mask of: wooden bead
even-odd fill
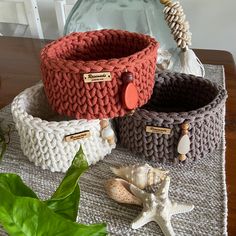
[[[188,130],[189,128],[189,124],[186,122],[184,122],[181,126],[182,129],[184,130]]]
[[[110,145],[111,145],[115,144],[115,140],[113,136],[112,138],[108,138],[107,140]]]
[[[125,84],[128,83],[133,82],[134,78],[133,80],[133,74],[130,72],[123,72],[121,78],[124,84],[125,82]]]
[[[178,158],[181,162],[186,160],[187,158],[188,157],[184,154],[180,154],[178,157]]]
[[[167,5],[171,3],[171,0],[160,0],[160,4],[161,3],[165,5]]]
[[[127,113],[127,116],[133,116],[133,115],[135,112],[135,110],[131,110],[131,111]]]
[[[102,129],[108,126],[109,124],[108,120],[104,119],[100,121],[100,125]]]

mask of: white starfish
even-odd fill
[[[156,193],[148,193],[140,189],[133,185],[130,185],[130,191],[137,197],[142,201],[143,209],[139,216],[133,221],[132,226],[133,229],[137,229],[150,222],[155,221],[160,227],[165,236],[174,236],[175,234],[171,224],[171,216],[176,214],[183,213],[191,211],[195,207],[191,204],[179,203],[170,200],[168,194],[170,183],[170,178],[168,175],[163,181],[160,187]]]

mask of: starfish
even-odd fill
[[[175,234],[171,224],[171,219],[172,215],[183,213],[191,211],[195,207],[191,204],[183,203],[178,203],[169,199],[168,193],[170,184],[170,178],[168,175],[163,181],[160,186],[158,190],[154,193],[148,193],[140,189],[133,185],[130,185],[130,191],[138,198],[142,201],[143,210],[133,222],[131,227],[134,229],[137,229],[152,221],[154,221],[158,224],[165,236],[174,236]]]

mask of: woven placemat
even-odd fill
[[[212,154],[207,156],[195,163],[191,163],[184,166],[162,166],[170,171],[171,180],[170,193],[170,197],[175,200],[192,203],[196,206],[192,212],[177,215],[172,218],[172,225],[177,235],[205,235],[209,236],[222,235],[227,235],[227,198],[225,178],[225,141],[222,140],[221,150],[217,150]],[[124,236],[131,235],[162,235],[162,234],[157,224],[153,222],[148,224],[139,230],[131,230],[130,224],[134,218],[138,215],[141,210],[139,206],[122,205],[115,202],[108,198],[104,190],[104,181],[111,177],[114,177],[109,168],[111,166],[115,166],[138,163],[145,163],[144,159],[137,158],[136,156],[121,148],[117,148],[108,156],[102,161],[91,167],[89,171],[82,176],[80,180],[81,192],[81,198],[79,216],[78,221],[85,224],[100,222],[107,222],[110,235],[120,235]],[[63,174],[50,172],[34,166],[23,154],[20,148],[19,137],[15,130],[12,134],[11,141],[4,158],[0,165],[0,172],[7,172],[16,173],[21,176],[26,183],[43,199],[49,198],[63,177]],[[205,65],[206,77],[224,86],[224,71],[222,66]],[[0,111],[0,118],[3,118],[12,124],[12,118],[10,112],[10,105]],[[0,229],[0,235],[6,235],[2,229]],[[157,163],[148,163],[154,166],[158,166]]]

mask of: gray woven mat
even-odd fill
[[[192,212],[177,215],[172,218],[172,224],[177,235],[227,235],[226,225],[227,221],[227,199],[225,179],[225,159],[224,140],[222,140],[222,148],[207,156],[196,163],[189,164],[185,166],[162,166],[170,171],[171,178],[170,197],[178,201],[189,202],[195,204],[195,208]],[[106,194],[103,187],[104,181],[113,176],[109,169],[110,166],[116,166],[123,164],[144,163],[144,159],[139,159],[122,148],[118,148],[102,161],[91,167],[89,171],[81,177],[80,183],[81,189],[81,194],[80,211],[78,221],[85,223],[107,222],[110,235],[120,235],[124,236],[129,235],[163,235],[158,227],[154,222],[150,223],[138,230],[131,230],[130,224],[140,211],[140,207],[124,205],[119,204],[109,199]],[[21,176],[26,183],[37,192],[38,196],[44,199],[48,198],[53,192],[62,178],[64,174],[56,173],[52,173],[34,166],[23,154],[20,148],[19,138],[15,130],[12,135],[11,142],[3,161],[0,165],[0,172],[9,172],[16,173]],[[222,66],[218,66],[206,65],[206,77],[220,84],[224,85],[224,71]],[[10,105],[0,111],[0,118],[4,118],[11,122]],[[3,230],[0,229],[0,235],[6,235]],[[156,166],[158,164],[148,163]]]

